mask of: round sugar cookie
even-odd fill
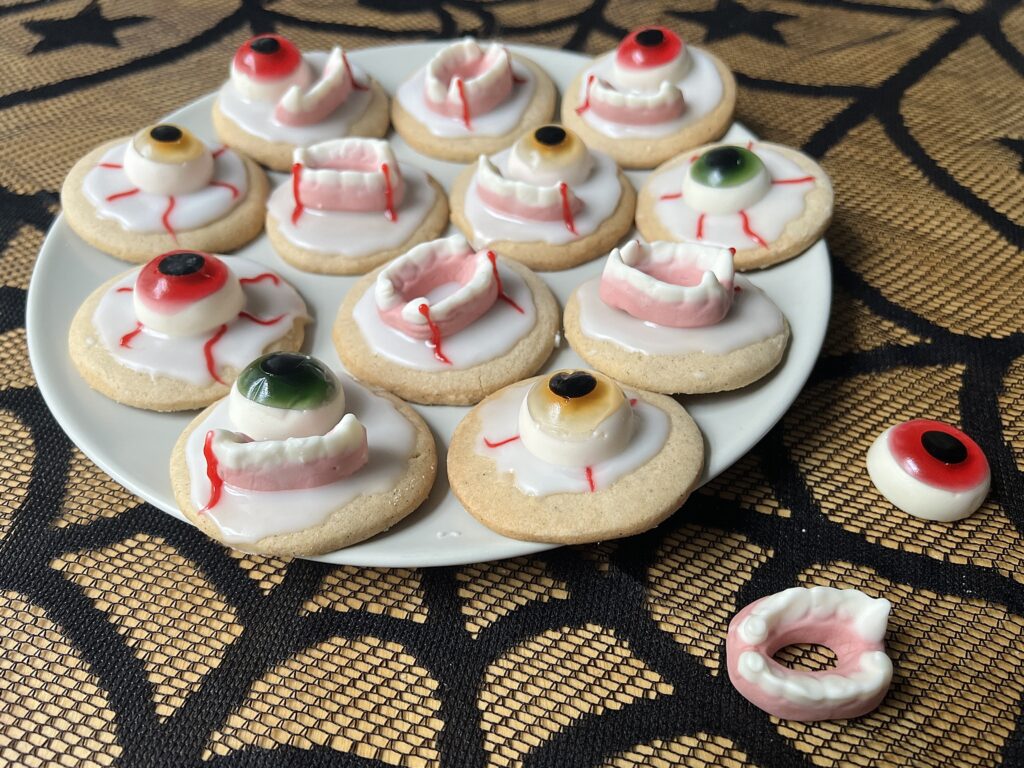
[[[566,89],[561,106],[561,121],[580,135],[587,145],[610,155],[625,169],[650,169],[684,151],[716,139],[726,132],[732,121],[736,99],[736,83],[730,69],[710,51],[683,44],[671,29],[656,26],[638,29],[630,33],[615,50],[601,56],[577,75]]]
[[[303,343],[305,326],[309,319],[305,303],[289,284],[260,264],[241,257],[227,257],[223,260],[242,285],[232,296],[230,280],[216,292],[224,297],[224,312],[234,314],[234,319],[223,318],[225,323],[185,336],[169,337],[143,329],[136,310],[134,292],[138,289],[140,272],[151,265],[121,273],[96,289],[76,312],[69,329],[68,348],[73,364],[90,388],[119,403],[148,410],[177,411],[201,408],[224,396],[240,370],[259,354],[275,350],[297,351]],[[207,296],[188,303],[207,305],[218,296]],[[189,322],[187,305],[181,318]]]
[[[588,281],[574,291],[567,302],[564,314],[565,335],[573,350],[591,366],[625,384],[668,394],[703,394],[738,389],[760,380],[779,365],[787,348],[790,330],[784,315],[762,291],[741,276],[736,276],[735,285],[739,290],[729,313],[721,322],[707,327],[675,328],[650,323],[605,304],[599,294],[599,279]]]
[[[783,145],[752,140],[745,145],[711,144],[686,152],[660,166],[649,175],[640,190],[635,224],[646,240],[705,241],[735,248],[735,268],[741,271],[764,268],[800,255],[822,236],[832,219],[834,190],[824,169],[808,155]]]
[[[483,524],[503,535],[522,540],[566,544],[601,541],[640,533],[654,527],[680,508],[698,482],[703,469],[704,449],[702,433],[682,406],[670,397],[638,390],[622,389],[601,375],[578,371],[562,371],[517,383],[492,394],[469,412],[456,428],[449,446],[447,466],[451,488],[464,507]],[[526,449],[518,415],[532,386],[548,387],[557,377],[571,388],[590,375],[597,379],[598,402],[578,410],[582,424],[598,421],[587,447],[599,459],[605,441],[618,449],[610,460],[598,460],[588,466],[558,466],[565,447],[541,435],[538,448]],[[623,408],[607,392],[618,391],[635,418],[635,430],[626,443],[616,443],[613,429],[606,436],[604,426],[617,420]],[[598,422],[608,410],[612,415]],[[506,468],[519,466],[515,474]],[[550,402],[541,408],[553,410]],[[538,492],[523,490],[523,484]]]
[[[512,147],[489,157],[482,157],[462,171],[453,184],[450,198],[451,220],[476,247],[489,246],[535,270],[560,270],[576,266],[607,252],[632,228],[636,197],[632,184],[607,154],[590,151],[577,135],[561,126],[548,123],[523,134]]]
[[[436,446],[429,428],[413,409],[388,393],[370,391],[342,374],[347,413],[354,414],[365,427],[368,447],[368,462],[352,474],[332,484],[311,488],[247,494],[234,489],[209,509],[202,511],[211,498],[207,469],[204,463],[204,435],[211,429],[232,429],[227,400],[218,401],[199,414],[182,433],[171,454],[170,473],[175,498],[185,517],[211,538],[243,551],[281,557],[307,557],[319,555],[357,543],[386,530],[415,510],[428,497],[436,475]],[[400,432],[402,445],[396,443]]]
[[[333,341],[345,368],[360,380],[392,392],[406,400],[426,404],[471,405],[500,388],[535,373],[549,357],[554,348],[560,320],[558,303],[545,283],[525,266],[497,256],[491,268],[499,271],[501,291],[481,316],[449,338],[442,337],[441,353],[451,362],[447,365],[436,357],[428,339],[414,339],[383,321],[375,299],[375,287],[386,265],[361,278],[347,293],[335,320]],[[481,258],[459,236],[435,242],[459,241],[466,258]],[[418,297],[431,291],[415,289]]]
[[[201,143],[186,130],[166,123],[145,130],[134,137],[123,137],[97,147],[75,163],[62,185],[61,204],[68,225],[86,242],[107,254],[129,262],[142,263],[171,249],[182,248],[224,253],[238,249],[258,236],[262,229],[269,184],[263,170],[253,161],[224,148],[205,149],[212,161],[210,184],[184,194],[168,194],[160,189],[189,188],[188,179],[176,175],[169,161],[165,179],[157,162],[141,157],[130,146],[146,131],[172,128],[181,132],[189,143]],[[135,155],[132,170],[152,185],[153,192],[142,191],[125,170],[125,156],[130,153]],[[196,168],[200,175],[206,169]]]
[[[303,271],[321,274],[350,275],[362,274],[397,257],[419,243],[436,238],[447,228],[449,215],[447,197],[442,186],[428,174],[419,171],[414,192],[416,199],[413,203],[418,222],[398,244],[371,245],[374,232],[390,223],[382,213],[320,212],[314,214],[316,232],[301,234],[302,218],[295,222],[292,218],[293,205],[290,181],[283,184],[271,195],[266,216],[266,231],[271,244],[283,260]],[[402,216],[415,215],[398,209],[399,223],[406,229]]]
[[[398,88],[391,104],[391,121],[398,134],[416,151],[441,160],[464,163],[475,161],[479,155],[494,153],[512,144],[521,133],[552,119],[555,114],[557,91],[549,76],[535,63],[527,57],[508,51],[495,42],[483,49],[470,37],[446,47]],[[468,116],[468,126],[465,113],[451,116],[427,108],[424,92],[428,68],[441,56],[456,56],[455,48],[467,47],[466,55],[482,59],[493,48],[495,60],[507,55],[511,58],[493,62],[495,67],[504,67],[514,79],[505,101],[484,114]]]
[[[275,34],[262,34],[250,39],[237,49],[230,67],[230,77],[220,89],[212,109],[213,126],[221,140],[273,170],[286,171],[291,167],[293,150],[299,147],[346,136],[383,137],[389,126],[387,95],[381,86],[358,65],[350,61],[346,51],[337,45],[329,52],[301,52],[288,38]]]

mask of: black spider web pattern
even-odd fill
[[[252,682],[276,664],[325,639],[371,636],[397,642],[438,682],[441,763],[446,766],[485,766],[488,760],[476,697],[486,668],[506,651],[548,630],[594,624],[614,630],[634,655],[674,687],[674,693],[581,719],[524,756],[526,766],[591,766],[638,744],[703,731],[727,737],[758,766],[803,764],[806,757],[732,687],[725,674],[713,676],[659,627],[646,606],[646,574],[666,536],[687,523],[724,530],[775,552],[736,593],[738,606],[790,584],[810,563],[840,560],[870,567],[883,578],[944,594],[965,592],[1024,616],[1024,592],[1013,579],[990,569],[877,546],[825,516],[785,443],[785,426],[780,422],[753,451],[778,501],[793,512],[789,518],[753,514],[738,503],[699,494],[691,498],[684,511],[656,530],[620,542],[603,574],[576,549],[560,549],[533,557],[569,587],[570,599],[528,603],[473,637],[465,632],[455,568],[421,571],[421,588],[429,620],[421,624],[363,611],[300,613],[301,605],[315,593],[329,567],[303,561],[291,562],[281,583],[266,595],[215,543],[146,504],[87,525],[52,527],[68,485],[73,448],[46,408],[36,387],[0,391],[0,408],[16,416],[29,431],[37,451],[26,493],[0,546],[0,589],[16,590],[44,610],[59,625],[105,689],[116,718],[122,765],[307,766],[379,766],[385,763],[318,747],[306,751],[282,745],[272,750],[244,749],[203,762],[201,756],[208,738],[244,700]],[[221,662],[173,715],[162,721],[153,710],[154,689],[141,664],[104,612],[49,563],[65,553],[104,548],[136,534],[162,537],[195,565],[232,608],[245,631],[227,649]],[[925,8],[836,0],[803,3],[902,18],[909,24],[942,16],[952,25],[877,86],[811,85],[736,74],[742,87],[808,96],[839,97],[850,101],[806,141],[802,149],[819,159],[868,119],[877,119],[891,142],[937,189],[978,216],[1016,250],[1024,244],[1023,228],[960,182],[927,153],[904,124],[900,111],[903,96],[949,55],[979,36],[1018,74],[1024,75],[1024,55],[1007,40],[1000,23],[1016,5],[1010,0],[988,0],[972,13],[941,5]],[[998,400],[1009,365],[1024,354],[1024,332],[1000,338],[980,338],[950,331],[893,302],[834,253],[835,283],[876,315],[909,330],[922,340],[907,346],[887,346],[821,358],[813,373],[812,384],[905,367],[962,364],[959,407],[964,429],[979,440],[993,467],[993,493],[1018,531],[1024,534],[1024,480],[1003,431]],[[437,26],[397,31],[303,18],[262,0],[243,0],[217,23],[184,42],[104,70],[0,96],[0,110],[62,96],[72,91],[180,60],[233,34],[272,32],[281,24],[327,32],[356,33],[381,41],[474,35],[519,38],[555,30],[572,30],[565,47],[583,51],[595,31],[616,37],[628,32],[607,18],[607,0],[597,0],[536,23],[504,25],[495,11],[509,2],[361,0],[360,6],[389,13],[428,12]],[[55,191],[24,195],[0,187],[0,245],[5,247],[23,225],[44,232],[54,217]],[[24,327],[24,290],[0,288],[0,333]],[[1022,717],[1001,754],[1007,764],[1024,764]],[[38,0],[0,7],[0,17],[37,7]],[[780,546],[796,532],[816,549]],[[458,23],[463,11],[476,20],[471,27]]]

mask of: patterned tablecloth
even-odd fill
[[[1024,686],[1024,271],[1024,8],[1002,0],[736,0],[650,1],[366,0],[355,3],[5,0],[0,7],[0,704],[0,762],[15,765],[665,766],[670,765],[1024,765],[1021,695]],[[609,49],[628,28],[651,21],[666,24],[716,52],[738,72],[740,118],[765,138],[801,147],[823,163],[837,187],[836,217],[828,234],[837,284],[831,329],[813,378],[788,415],[755,449],[658,530],[626,540],[484,565],[423,571],[358,569],[250,556],[227,550],[135,498],[105,476],[68,441],[42,402],[26,357],[24,295],[37,250],[57,210],[57,190],[73,161],[99,142],[125,133],[217,87],[234,48],[253,32],[280,31],[305,48],[369,45],[471,33],[593,52]],[[857,721],[802,724],[769,718],[735,693],[724,671],[724,630],[734,610],[759,596],[801,583],[856,587],[894,602],[888,642],[895,667],[894,684],[880,709]],[[981,443],[992,463],[994,492],[981,511],[959,524],[928,523],[894,512],[869,483],[862,459],[871,439],[888,424],[916,415],[958,422]],[[829,662],[820,648],[792,651],[815,669]]]

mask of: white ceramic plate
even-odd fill
[[[28,347],[39,387],[52,412],[74,443],[110,476],[163,511],[183,520],[171,493],[168,470],[169,455],[176,438],[194,414],[157,414],[119,405],[91,390],[75,371],[66,351],[68,329],[76,309],[97,285],[131,266],[87,246],[58,216],[42,247],[29,288],[27,310]],[[684,403],[704,433],[707,450],[704,482],[725,470],[752,447],[784,414],[806,381],[820,349],[827,326],[831,297],[831,277],[827,248],[822,240],[800,257],[750,277],[782,308],[792,327],[792,339],[782,366],[765,380],[737,392],[684,398]],[[549,549],[551,545],[516,541],[489,531],[468,514],[449,491],[445,468],[446,441],[467,408],[416,406],[434,431],[439,447],[439,472],[435,487],[426,504],[392,529],[366,542],[315,559],[334,563],[380,567],[419,567],[462,564],[518,556]],[[319,276],[303,273],[280,261],[264,236],[239,253],[270,266],[301,291],[315,319],[307,334],[306,351],[340,367],[329,333],[341,299],[355,278]],[[351,55],[392,93],[412,70],[426,61],[443,43],[433,42],[359,50]],[[576,53],[526,46],[513,46],[545,68],[562,91],[589,59]],[[212,93],[168,116],[211,143],[218,143],[210,121]],[[559,273],[542,273],[563,306],[574,287],[601,272],[603,259]],[[398,156],[423,167],[448,187],[462,166],[418,156],[399,137],[391,136]],[[547,369],[580,366],[583,362],[563,343],[548,362]],[[736,124],[726,138],[742,142],[752,138],[748,131]],[[629,173],[638,188],[646,173]],[[125,125],[125,135],[138,127]]]

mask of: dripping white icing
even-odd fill
[[[369,452],[368,462],[354,474],[335,482],[309,489],[262,492],[236,489],[224,484],[220,499],[214,508],[204,512],[220,529],[226,542],[236,544],[252,543],[268,536],[300,531],[326,522],[331,512],[361,496],[391,490],[405,472],[416,443],[416,429],[389,401],[374,394],[350,378],[339,373],[346,395],[346,410],[356,416],[366,429]],[[216,428],[238,430],[229,417],[228,400],[220,401],[210,413],[193,431],[186,442],[185,455],[190,480],[191,502],[196,509],[202,509],[209,502],[211,489],[203,451],[206,432]]]
[[[174,196],[173,208],[170,208],[170,196],[151,194],[140,191],[123,197],[119,195],[137,188],[122,168],[105,167],[101,164],[122,166],[128,142],[110,148],[95,167],[86,174],[83,183],[83,193],[94,207],[99,218],[114,220],[126,230],[143,233],[167,232],[164,222],[165,214],[167,223],[174,232],[183,232],[204,226],[222,218],[244,199],[248,191],[248,178],[246,166],[239,156],[229,149],[215,152],[213,180],[210,184],[194,192]],[[237,197],[232,190],[232,186],[238,191]]]
[[[599,294],[599,277],[586,282],[577,289],[580,327],[584,335],[594,339],[611,342],[627,350],[654,355],[682,355],[702,352],[712,355],[723,355],[765,340],[783,333],[785,326],[783,314],[767,295],[743,276],[736,275],[734,285],[740,289],[735,295],[731,309],[724,319],[715,325],[690,328],[679,328],[662,326],[636,318],[603,302]]]
[[[516,487],[528,495],[543,496],[559,493],[588,493],[590,489],[585,468],[552,465],[529,452],[519,437],[519,410],[532,382],[511,386],[494,399],[479,406],[480,431],[474,442],[474,451],[495,461],[498,472],[512,472]],[[590,467],[596,490],[601,491],[648,462],[663,448],[670,432],[670,418],[663,410],[636,398],[635,392],[624,388],[626,399],[635,400],[633,434],[626,448],[613,458],[596,463]],[[485,441],[500,443],[514,437],[511,441],[490,448]]]

